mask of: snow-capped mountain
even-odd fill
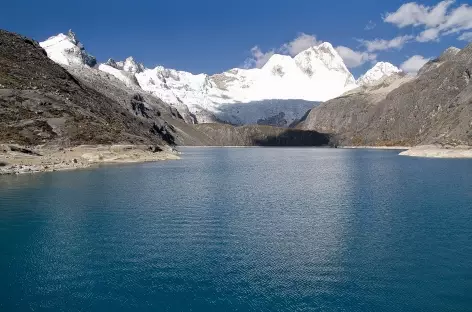
[[[302,52],[294,58],[284,55],[274,54],[261,69],[242,69],[236,68],[223,73],[214,75],[201,74],[195,75],[187,72],[170,69],[159,66],[153,69],[147,69],[133,72],[140,86],[168,103],[173,105],[184,104],[196,115],[199,122],[206,122],[213,121],[208,116],[207,111],[219,119],[233,123],[255,123],[262,119],[267,119],[282,112],[288,124],[302,117],[304,113],[314,105],[312,102],[324,101],[340,95],[346,91],[356,87],[354,78],[348,70],[339,56],[330,43],[325,43]],[[113,74],[113,70],[109,67],[130,73],[126,68],[120,68],[109,63],[108,65],[100,65],[100,69]],[[129,79],[125,74],[115,73],[116,77],[129,84]],[[264,112],[258,113],[251,105],[264,107]],[[237,104],[238,109],[231,109],[231,113],[227,112],[232,104]],[[272,116],[267,116],[267,108],[271,106]],[[270,101],[270,105],[263,103],[269,100],[278,100]]]
[[[385,77],[388,77],[394,74],[402,72],[400,69],[390,63],[384,62],[378,62],[374,67],[369,70],[356,81],[359,86],[370,85],[380,80]]]
[[[55,62],[62,65],[86,65],[92,67],[96,65],[96,58],[86,52],[82,44],[76,37],[75,32],[74,34],[70,29],[67,35],[61,34],[51,37],[44,42],[40,42],[40,46],[45,49],[47,53],[49,58]]]
[[[123,61],[108,60],[105,64],[99,64],[98,69],[114,76],[129,86],[137,86],[177,108],[186,105],[195,116],[198,122],[209,122],[220,120],[239,124],[258,123],[276,118],[280,123],[287,125],[300,118],[318,102],[332,99],[357,86],[354,78],[345,65],[342,59],[330,43],[325,42],[317,46],[313,46],[293,57],[277,54],[273,55],[262,68],[246,69],[237,68],[215,75],[197,74],[165,68],[161,66],[152,69],[146,68],[130,57]],[[80,61],[74,52],[71,56],[68,51],[80,49],[82,55],[88,55],[81,45],[73,49],[70,45],[78,41],[74,38],[60,34],[42,43],[51,59],[59,63],[69,65],[77,65]],[[87,64],[82,57],[82,64]],[[71,60],[66,59],[70,56]]]

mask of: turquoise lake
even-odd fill
[[[472,160],[421,159],[398,156],[398,151],[297,148],[183,148],[182,160],[106,167],[76,171],[0,177],[0,311],[472,311]]]

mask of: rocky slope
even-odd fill
[[[444,51],[438,58],[428,61],[420,70],[418,73],[420,75],[430,70],[438,67],[444,62],[450,60],[452,60],[461,50],[455,47],[450,47]]]
[[[352,91],[348,94],[324,103],[310,111],[302,122],[296,126],[301,129],[308,129],[335,134],[340,145],[391,145],[410,146],[422,144],[459,145],[472,145],[472,44],[461,50],[455,49],[449,49],[438,59],[428,63],[422,68],[416,77],[398,75],[389,77],[372,86],[360,88]]]
[[[179,118],[169,107],[161,106],[151,109],[142,95],[136,93],[131,96],[125,96],[119,101],[103,94],[82,81],[48,58],[45,51],[33,40],[5,31],[0,31],[0,142],[36,145],[45,143],[63,145],[124,143],[165,145],[174,143],[175,139],[171,128],[166,119]]]
[[[293,58],[289,56],[274,54],[262,68],[244,69],[236,68],[217,75],[200,74],[196,75],[159,66],[150,70],[130,57],[123,61],[108,60],[105,64],[98,64],[98,69],[115,77],[131,87],[139,87],[143,90],[152,94],[181,111],[188,107],[199,123],[222,121],[238,125],[247,124],[257,124],[260,119],[264,124],[269,120],[277,120],[276,125],[288,125],[303,116],[316,102],[330,99],[356,87],[355,80],[334,48],[328,42],[305,50]],[[41,43],[51,58],[62,65],[66,65],[91,67],[87,54],[73,32],[67,35],[61,34],[52,37]]]

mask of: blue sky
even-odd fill
[[[369,0],[350,1],[280,0],[239,0],[227,1],[207,0],[203,1],[187,0],[160,1],[142,0],[135,1],[107,0],[88,1],[30,0],[15,0],[2,3],[0,14],[0,28],[20,33],[40,41],[71,28],[90,53],[103,62],[110,57],[119,60],[131,55],[148,67],[159,65],[197,73],[215,73],[246,64],[261,64],[271,51],[289,53],[285,47],[293,43],[328,41],[336,47],[342,46],[343,57],[356,77],[370,68],[375,61],[388,61],[399,66],[411,57],[416,56],[408,66],[414,67],[425,58],[435,57],[452,44],[462,49],[471,38],[472,12],[469,1],[420,1],[402,7],[407,1],[391,0],[387,1]],[[247,62],[248,58],[255,61]]]

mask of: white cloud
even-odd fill
[[[463,32],[472,28],[472,7],[467,4],[454,8],[450,7],[456,2],[453,0],[441,1],[435,6],[426,6],[418,4],[414,2],[407,3],[401,6],[396,12],[388,13],[384,19],[385,22],[393,24],[401,28],[408,26],[412,26],[416,27],[421,26],[425,29],[416,38],[417,41],[422,42],[437,40],[442,36]]]
[[[413,39],[413,36],[407,35],[403,36],[399,36],[394,38],[390,40],[380,39],[376,39],[371,41],[367,40],[359,40],[360,43],[366,47],[367,51],[370,52],[381,51],[395,49],[401,49],[404,45],[406,43]]]
[[[449,14],[445,23],[439,26],[439,29],[446,31],[445,35],[458,32],[465,30],[472,29],[472,7],[464,4],[459,7],[455,9]]]
[[[429,7],[412,2],[404,4],[395,12],[387,13],[384,19],[385,22],[394,24],[401,28],[412,25],[413,26],[425,25],[431,27],[438,26],[446,21],[446,15],[448,8],[455,2],[451,0],[439,2],[435,7]]]
[[[371,20],[370,19],[368,23],[365,27],[364,30],[371,30],[375,28],[376,27],[376,23]]]
[[[377,57],[377,55],[372,53],[355,51],[347,47],[342,46],[338,46],[336,49],[339,54],[343,60],[347,67],[352,68],[358,67],[369,61],[375,61]]]
[[[437,40],[439,35],[439,30],[436,28],[429,28],[431,29],[427,29],[420,33],[416,38],[417,41],[420,42],[426,42],[430,41]]]
[[[457,40],[472,42],[472,32],[466,32],[464,33],[456,39],[459,39]]]
[[[250,68],[255,67],[260,68],[264,66],[270,58],[271,56],[275,54],[274,50],[271,50],[267,52],[262,52],[260,48],[258,46],[254,46],[251,50],[252,57],[247,59],[245,62],[244,67],[246,68]]]
[[[297,38],[296,38],[290,42],[283,45],[279,49],[280,52],[288,54],[292,56],[294,56],[307,49],[314,46],[321,44],[321,42],[316,39],[316,36],[303,33],[300,33]]]
[[[427,58],[422,57],[424,56],[419,55],[414,55],[400,65],[400,67],[404,72],[411,73],[416,73],[431,59]]]

